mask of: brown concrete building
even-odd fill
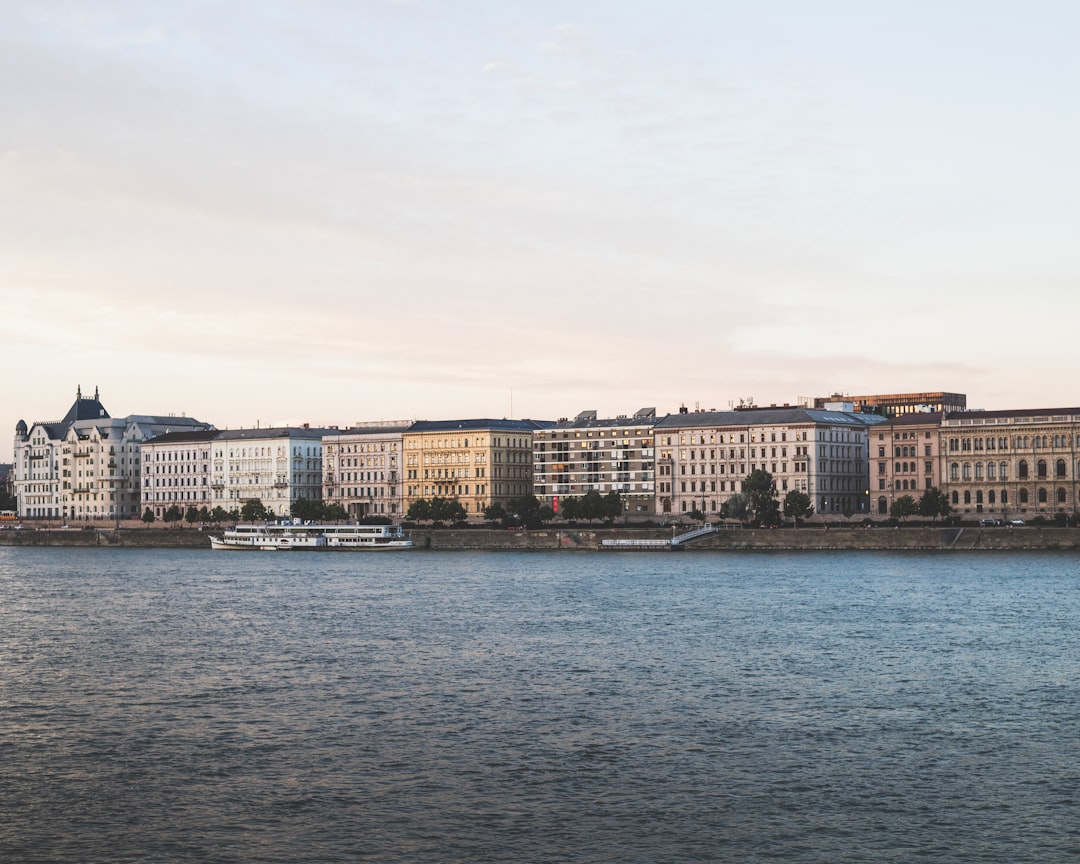
[[[891,418],[872,429],[870,433],[870,457],[871,471],[870,484],[871,514],[876,517],[888,517],[893,502],[898,496],[909,495],[917,501],[929,487],[942,487],[940,476],[940,423],[943,415],[939,412],[906,414]]]
[[[948,493],[955,513],[963,517],[984,514],[1002,519],[1044,517],[1051,518],[1060,512],[1073,517],[1077,512],[1080,475],[1080,408],[1051,408],[949,413],[940,423],[942,488]]]
[[[830,397],[818,397],[814,399],[814,407],[821,409],[835,403],[852,403],[856,412],[878,414],[889,417],[920,413],[934,412],[967,411],[967,398],[965,394],[952,393],[940,391],[853,396],[836,394]]]

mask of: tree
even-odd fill
[[[149,506],[144,511],[141,518],[144,523],[149,524],[153,523],[156,517],[153,511]]]
[[[947,517],[950,513],[952,508],[947,495],[936,487],[929,487],[922,495],[918,504],[918,511],[921,516],[932,518],[935,522],[938,517]]]
[[[603,497],[601,511],[602,517],[610,524],[623,513],[623,507],[622,496],[617,491],[611,490]]]
[[[193,506],[189,506],[185,512],[184,519],[191,525],[198,521],[199,521],[199,512],[197,508]]]
[[[463,506],[458,500],[441,497],[434,497],[431,501],[431,519],[437,522],[449,522],[453,523],[463,521],[468,517]]]
[[[494,523],[505,524],[507,517],[507,513],[504,507],[500,503],[495,503],[490,505],[483,510],[483,515],[486,521]]]
[[[426,521],[432,518],[431,513],[431,503],[426,499],[418,499],[411,503],[405,516],[410,520],[418,522],[422,521]]]
[[[783,504],[783,512],[785,516],[793,519],[796,529],[798,528],[799,520],[807,518],[813,513],[814,508],[808,495],[800,490],[790,490],[785,497]]]
[[[561,498],[559,503],[560,509],[560,516],[568,521],[574,521],[582,517],[581,508],[581,501],[580,497],[573,496]]]
[[[162,518],[166,522],[180,522],[183,518],[183,512],[178,504],[174,504],[165,511]]]
[[[764,525],[772,525],[779,522],[779,503],[776,498],[776,490],[775,483],[770,473],[761,469],[755,469],[743,482],[743,492],[747,495],[754,520]]]
[[[900,521],[918,513],[918,505],[912,496],[908,495],[904,495],[896,499],[892,504],[890,508],[890,516]]]
[[[509,500],[509,514],[514,522],[531,529],[539,528],[541,526],[540,511],[541,507],[540,502],[535,495],[529,494]]]
[[[734,494],[723,503],[721,510],[721,515],[725,518],[735,519],[739,521],[745,521],[750,507],[750,500],[747,495],[740,492]]]
[[[229,520],[231,514],[219,505],[214,507],[210,514],[210,521],[215,522],[224,522]]]
[[[290,505],[290,513],[294,518],[298,518],[304,521],[318,521],[322,519],[324,514],[324,506],[322,500],[313,500],[299,497]]]
[[[240,515],[243,520],[248,522],[264,520],[270,515],[260,500],[253,498],[245,501],[241,508]]]
[[[691,520],[695,521],[699,521],[706,522],[706,514],[702,511],[696,507],[688,513]]]

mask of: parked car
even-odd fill
[[[979,523],[980,527],[999,527],[1002,523],[1000,519],[992,518],[982,518]]]
[[[1025,520],[1018,518],[1014,518],[1009,521],[1009,526],[1017,526],[1017,527],[1026,525]]]

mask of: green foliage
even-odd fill
[[[184,520],[192,525],[200,519],[198,508],[191,506],[185,511]]]
[[[895,519],[901,521],[919,512],[919,506],[912,496],[908,495],[904,495],[896,499],[892,504],[890,508],[890,517]]]
[[[183,518],[183,512],[179,505],[174,504],[166,510],[162,517],[165,522],[180,522]]]
[[[149,506],[144,511],[141,518],[144,523],[149,524],[153,523],[156,518],[153,511]]]
[[[495,523],[504,524],[507,518],[507,513],[501,504],[495,503],[485,508],[483,512],[484,519],[489,522]]]
[[[740,492],[734,494],[724,502],[721,508],[721,514],[724,518],[745,521],[750,508],[750,498],[745,494]]]
[[[585,496],[576,497],[560,498],[560,515],[570,521],[581,519],[592,520],[606,520],[610,525],[623,511],[622,497],[617,491],[612,491],[603,496],[596,490],[590,490]]]
[[[456,499],[451,499],[443,497],[435,497],[431,499],[418,499],[411,504],[406,515],[408,519],[415,521],[431,521],[437,523],[455,523],[464,521],[468,518],[464,506]]]
[[[252,498],[245,501],[241,508],[240,513],[241,519],[248,522],[259,521],[267,519],[270,515],[262,503],[259,499]]]
[[[779,512],[780,506],[776,496],[776,490],[775,483],[770,473],[761,469],[756,469],[743,482],[743,492],[749,499],[749,507],[754,521],[758,522],[764,525],[772,525],[779,523]]]
[[[947,495],[936,487],[930,487],[923,494],[918,503],[918,514],[935,520],[939,517],[947,517],[951,512],[952,508]]]
[[[230,513],[220,506],[215,506],[210,513],[210,521],[215,522],[222,522],[229,521],[232,515]]]
[[[702,511],[696,507],[688,513],[691,520],[705,522],[706,520],[706,514]]]
[[[783,512],[785,516],[794,519],[795,527],[798,528],[799,519],[805,519],[812,515],[814,508],[808,495],[800,490],[790,490],[785,497],[783,504]]]

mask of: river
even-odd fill
[[[369,553],[219,553],[181,550],[0,548],[0,862],[354,862],[1052,862],[1080,859],[1080,572],[1075,554],[917,554],[848,552],[775,554]]]

